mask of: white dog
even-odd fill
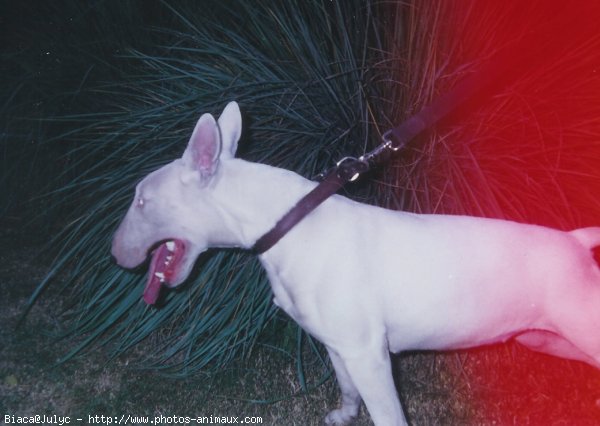
[[[600,227],[564,232],[543,227],[475,217],[410,214],[364,205],[338,195],[331,197],[284,236],[274,247],[259,256],[269,276],[276,304],[327,347],[342,394],[342,405],[325,416],[328,424],[346,424],[357,414],[362,397],[376,425],[407,425],[391,375],[389,353],[415,349],[438,350],[472,347],[514,338],[532,349],[600,366],[600,272],[590,249],[600,243]],[[153,249],[149,280],[143,297],[152,304],[156,299],[162,282],[174,287],[186,280],[197,256],[210,247],[250,247],[317,184],[289,171],[234,158],[241,129],[241,116],[236,102],[226,106],[217,123],[209,113],[201,116],[182,157],[150,174],[137,185],[134,201],[114,237],[112,252],[119,265],[130,269],[142,263]]]

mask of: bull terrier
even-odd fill
[[[407,425],[394,385],[389,353],[407,350],[444,350],[473,347],[514,338],[531,349],[600,366],[600,271],[593,257],[592,248],[600,244],[600,226],[567,232],[509,221],[463,216],[410,214],[366,205],[335,194],[300,222],[270,249],[259,255],[262,266],[266,269],[276,304],[327,348],[341,391],[341,406],[326,415],[326,424],[347,424],[357,415],[362,398],[375,425]],[[155,303],[162,284],[173,287],[186,280],[198,255],[211,247],[249,249],[303,196],[317,184],[290,171],[234,158],[242,126],[238,103],[230,102],[217,121],[209,114],[201,115],[182,157],[149,174],[137,185],[133,202],[113,238],[112,253],[120,267],[134,268],[151,256],[148,281],[143,295],[147,303]]]

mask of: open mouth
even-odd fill
[[[154,305],[159,297],[163,284],[170,286],[178,275],[182,260],[184,256],[186,247],[183,241],[178,239],[173,239],[160,244],[152,253],[152,258],[150,264],[149,273],[143,296],[144,301],[148,304]]]

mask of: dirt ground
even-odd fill
[[[153,372],[132,367],[139,358],[140,352],[116,359],[110,359],[101,347],[64,364],[56,364],[77,338],[57,341],[52,335],[65,327],[61,314],[61,295],[48,291],[33,309],[22,326],[16,329],[16,323],[33,289],[49,270],[51,255],[41,253],[43,240],[24,236],[20,233],[21,223],[10,221],[0,229],[0,262],[2,271],[0,309],[0,423],[4,424],[7,416],[70,416],[72,424],[91,424],[95,421],[121,420],[121,416],[178,417],[225,416],[248,421],[271,425],[322,425],[322,418],[339,400],[334,379],[307,393],[301,392],[294,365],[272,351],[260,350],[251,358],[215,375],[200,375],[183,380],[168,379]],[[394,368],[403,403],[413,425],[600,425],[600,373],[589,366],[533,353],[513,343],[475,350],[452,353],[415,353],[394,357]],[[372,425],[364,408],[355,425]],[[282,400],[268,404],[258,404],[249,400]]]

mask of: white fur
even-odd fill
[[[376,425],[407,425],[397,397],[391,373],[389,353],[418,348],[439,350],[470,347],[505,340],[511,337],[534,349],[600,366],[600,272],[593,259],[590,248],[600,243],[600,227],[567,232],[506,221],[460,216],[416,215],[364,205],[336,195],[326,201],[259,258],[270,279],[275,303],[328,348],[342,393],[342,407],[327,414],[327,424],[345,424],[357,414],[361,397]],[[201,128],[198,134],[216,134],[217,140],[191,140],[183,159],[192,146],[212,152],[216,143],[220,154],[211,168],[178,159],[148,176],[138,185],[134,201],[115,236],[112,252],[120,265],[131,268],[144,261],[151,244],[170,238],[184,239],[189,247],[184,269],[173,285],[185,280],[198,254],[210,247],[250,247],[316,184],[288,171],[233,158],[241,131],[241,117],[236,103],[229,103],[218,122],[220,133]],[[215,121],[203,117],[203,126],[217,126]]]

